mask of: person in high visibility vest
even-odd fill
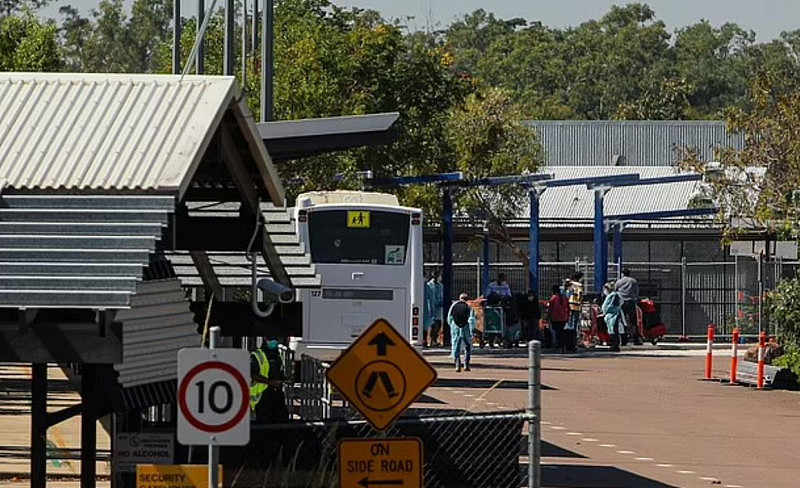
[[[265,338],[261,347],[251,352],[251,370],[250,403],[251,408],[259,422],[272,422],[284,420],[288,420],[289,415],[283,390],[284,370],[278,347],[279,342],[275,339]]]

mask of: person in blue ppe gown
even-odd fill
[[[463,345],[465,352],[463,364],[465,371],[470,371],[470,365],[472,342],[472,331],[476,322],[475,312],[468,302],[468,295],[465,293],[461,293],[458,301],[452,304],[448,312],[447,318],[451,334],[451,356],[455,362],[455,368],[456,372],[461,372],[462,368],[461,350]]]

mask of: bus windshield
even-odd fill
[[[368,264],[385,265],[405,265],[409,236],[410,218],[409,214],[374,210],[319,210],[308,213],[308,228],[312,263]]]

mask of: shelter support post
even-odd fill
[[[81,414],[81,488],[94,488],[96,484],[96,419],[97,365],[83,363],[81,367],[81,395],[83,407]]]
[[[529,241],[529,287],[539,296],[539,272],[540,250],[540,224],[539,220],[540,208],[540,198],[544,189],[533,188],[529,190],[530,202]]]
[[[602,292],[603,286],[607,280],[608,254],[608,243],[604,217],[604,197],[607,190],[604,188],[595,188],[595,195],[594,235],[594,276],[594,291],[599,294]]]
[[[452,290],[453,280],[453,192],[449,187],[442,187],[443,204],[442,219],[443,241],[443,266],[442,275],[444,303],[444,308],[449,308],[453,294]]]
[[[31,449],[30,453],[31,469],[31,488],[46,488],[46,446],[47,424],[47,363],[34,363],[32,367],[31,400]]]
[[[624,224],[620,222],[614,225],[614,235],[613,239],[614,245],[614,261],[621,269],[623,257],[623,236]]]
[[[484,228],[483,239],[483,245],[482,276],[482,285],[480,289],[479,295],[482,293],[486,293],[490,279],[490,236],[488,226]]]

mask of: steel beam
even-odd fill
[[[488,228],[486,228],[483,233],[482,266],[482,282],[481,291],[486,297],[486,293],[490,280],[490,232]]]
[[[33,363],[32,368],[31,397],[31,449],[30,453],[31,471],[31,488],[46,488],[46,466],[47,408],[47,363]]]
[[[81,368],[81,399],[83,407],[81,414],[81,488],[92,488],[96,486],[96,452],[97,448],[96,433],[96,402],[95,397],[97,389],[97,368],[96,364],[82,363]]]
[[[702,175],[692,173],[690,174],[681,174],[670,176],[639,179],[638,181],[622,182],[612,185],[616,187],[633,186],[638,186],[673,183],[683,182],[700,181],[702,180]]]
[[[226,76],[234,76],[235,42],[235,4],[234,0],[226,0],[225,4],[224,19],[224,41],[223,64],[223,74]],[[213,15],[212,11],[209,15]]]
[[[369,186],[376,187],[411,186],[429,184],[436,184],[453,183],[463,181],[463,173],[459,172],[454,172],[450,173],[444,173],[432,175],[414,176],[389,178],[372,180],[368,182]]]
[[[530,290],[533,290],[539,297],[539,272],[540,250],[540,198],[544,190],[541,188],[529,188],[530,208],[529,233],[529,282]]]
[[[548,188],[572,186],[579,186],[586,185],[590,190],[597,186],[617,186],[626,183],[634,183],[639,181],[639,173],[627,173],[625,174],[591,177],[570,178],[547,181],[542,182],[540,185]]]
[[[604,198],[607,188],[599,188],[594,190],[595,194],[594,238],[594,259],[595,267],[594,274],[595,282],[594,291],[600,295],[602,289],[607,280],[608,252],[608,244],[604,218]]]
[[[658,220],[668,218],[700,216],[713,215],[719,212],[719,208],[713,207],[697,208],[681,209],[662,211],[646,212],[614,215],[605,217],[610,222],[620,222],[642,220]]]
[[[442,279],[443,285],[444,307],[449,308],[453,295],[452,283],[453,264],[453,189],[446,187],[442,189],[442,221],[443,243],[443,262]]]
[[[197,0],[197,19],[196,30],[197,56],[195,61],[196,63],[196,74],[199,75],[204,74],[204,36],[200,40],[201,29],[205,16],[205,0]]]
[[[624,223],[615,223],[614,226],[614,235],[613,239],[614,245],[614,261],[618,266],[622,267],[623,251],[623,237]]]

